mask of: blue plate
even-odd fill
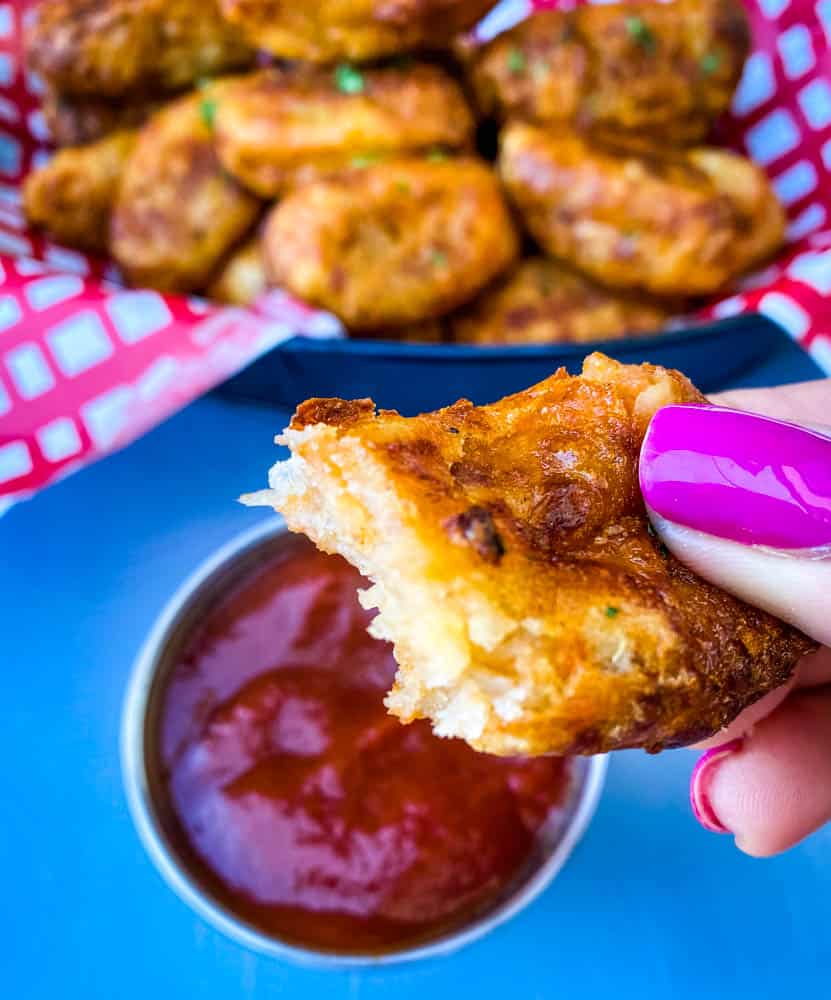
[[[747,314],[662,334],[608,342],[486,348],[451,344],[414,344],[374,340],[316,340],[297,336],[272,350],[221,387],[223,394],[291,409],[306,398],[336,396],[347,398],[372,397],[378,405],[410,414],[445,406],[464,396],[481,405],[539,382],[561,366],[579,372],[584,356],[598,349],[623,362],[648,362],[682,370],[704,393],[718,391],[774,351],[784,335],[780,327],[762,315]]]

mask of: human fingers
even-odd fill
[[[640,476],[642,491],[655,529],[672,552],[698,574],[747,601],[792,623],[822,644],[831,644],[831,435],[761,415],[704,404],[665,407],[654,416],[646,435],[641,453]],[[831,414],[831,383],[823,384]]]
[[[715,832],[732,833],[739,848],[750,855],[761,857],[773,855],[791,847],[831,819],[831,689],[824,687],[796,691],[775,712],[760,722],[742,739],[708,751],[698,762],[691,781],[691,798],[693,809],[703,826]]]

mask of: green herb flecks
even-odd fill
[[[426,159],[431,162],[443,162],[449,159],[449,155],[446,151],[438,147],[434,147],[427,152]]]
[[[606,606],[605,613],[606,617],[611,618],[615,618],[619,613],[619,608],[612,606]]]
[[[363,75],[360,70],[346,63],[342,63],[335,68],[334,75],[335,83],[337,88],[341,93],[348,94],[357,94],[362,93],[365,89],[365,80]]]
[[[653,32],[643,19],[637,16],[627,16],[624,21],[627,32],[632,40],[638,44],[645,52],[652,54],[657,50],[657,39]]]
[[[408,181],[402,179],[396,180],[395,187],[397,193],[404,195],[410,194],[412,189]]]
[[[434,267],[441,268],[445,268],[448,263],[448,256],[444,251],[436,249],[432,251],[430,259]]]
[[[217,102],[208,96],[201,101],[199,110],[201,119],[203,123],[209,130],[213,130],[215,123],[217,108]]]
[[[527,64],[525,56],[521,49],[514,47],[509,50],[506,59],[506,64],[510,73],[517,75],[524,73]]]
[[[362,169],[376,164],[384,158],[379,153],[367,153],[355,156],[350,162],[351,166],[358,169]]]
[[[212,96],[211,91],[213,80],[209,77],[205,77],[197,80],[197,89],[202,93],[203,97],[199,107],[199,112],[201,120],[205,127],[212,131],[214,127],[217,108],[216,100]]]
[[[699,66],[702,73],[707,76],[711,76],[719,70],[722,61],[721,54],[717,52],[711,51],[704,54],[699,61]]]

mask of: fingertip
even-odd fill
[[[758,860],[762,860],[779,855],[783,851],[771,851],[752,842],[747,842],[739,835],[734,838],[734,844],[738,850],[747,856]]]
[[[831,743],[827,735],[831,728],[831,692],[818,690],[796,693],[771,716],[758,724],[751,734],[739,743],[733,743],[704,755],[694,771],[691,789],[696,814],[707,829],[733,833],[739,850],[753,857],[770,857],[790,848],[831,819]]]
[[[706,830],[716,833],[731,833],[730,829],[725,825],[712,801],[712,783],[718,772],[720,762],[730,754],[740,749],[741,741],[736,740],[707,750],[699,759],[691,776],[690,789],[690,802],[695,817]]]
[[[789,551],[831,546],[831,437],[799,425],[748,412],[706,404],[666,405],[654,415],[643,441],[640,459],[640,484],[645,501],[657,513],[691,529],[748,546],[763,546]]]

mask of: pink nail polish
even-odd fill
[[[731,753],[741,748],[743,742],[739,738],[707,751],[699,758],[692,775],[690,786],[690,802],[695,817],[706,830],[717,833],[728,833],[732,832],[721,821],[712,806],[709,796],[710,782],[720,762]]]
[[[814,548],[831,545],[831,438],[792,424],[752,414],[704,404],[670,405],[658,411],[650,425],[641,450],[640,485],[646,504],[665,519],[725,539],[783,549]]]

